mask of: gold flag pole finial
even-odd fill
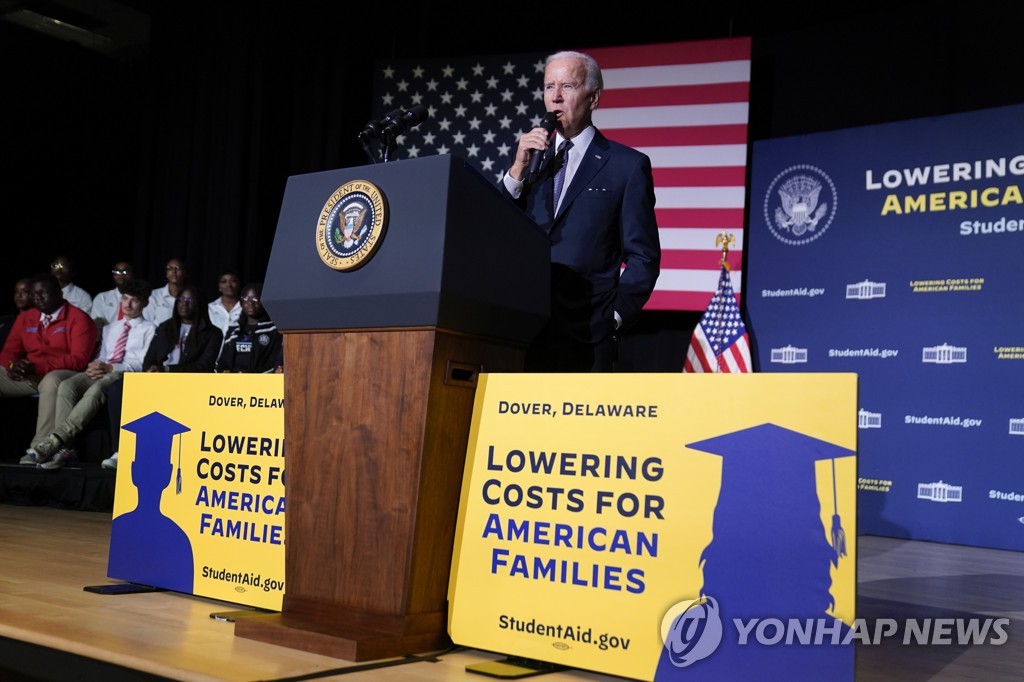
[[[727,261],[728,252],[731,245],[735,244],[735,237],[733,234],[729,234],[722,232],[717,235],[715,243],[716,247],[720,246],[722,250],[720,265],[724,267],[729,272],[731,269]]]

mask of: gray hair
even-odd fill
[[[603,78],[599,64],[591,55],[576,51],[561,51],[548,56],[545,61],[545,68],[553,61],[560,59],[576,59],[582,61],[585,73],[584,85],[588,92],[595,92],[599,90],[603,90]]]

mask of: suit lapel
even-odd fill
[[[607,139],[598,131],[588,148],[586,154],[568,186],[563,189],[564,197],[555,219],[556,223],[575,199],[609,160],[610,152]]]

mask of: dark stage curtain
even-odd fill
[[[368,114],[370,104],[359,93],[366,92],[372,61],[353,49],[336,18],[302,11],[301,4],[284,13],[279,6],[256,2],[239,11],[233,6],[205,4],[198,22],[197,13],[173,4],[156,10],[152,40],[149,118],[142,140],[135,259],[155,273],[162,273],[162,266],[170,257],[184,257],[193,278],[209,292],[216,292],[216,278],[223,269],[236,269],[245,281],[263,279],[287,176],[366,162],[354,140],[342,139],[345,132],[355,131]]]

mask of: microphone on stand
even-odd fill
[[[538,174],[544,155],[543,151],[539,150],[532,150],[528,171],[526,178],[527,182],[533,182]],[[554,132],[557,121],[557,115],[552,112],[547,112],[539,124],[549,135]]]
[[[396,118],[402,115],[400,108],[387,113],[384,118],[379,121],[372,121],[366,124],[365,128],[358,134],[358,140],[365,144],[374,139],[381,138],[384,128],[391,119]]]
[[[381,134],[387,136],[397,136],[424,121],[430,116],[426,106],[422,105],[416,105],[406,111],[390,112],[380,123],[384,125]]]
[[[396,143],[396,137],[427,119],[429,115],[428,109],[423,105],[417,105],[405,111],[399,109],[393,110],[377,121],[372,121],[367,124],[357,137],[371,161],[375,161],[371,152],[370,144],[371,140],[380,140],[384,146],[383,159],[387,163],[394,151]]]

